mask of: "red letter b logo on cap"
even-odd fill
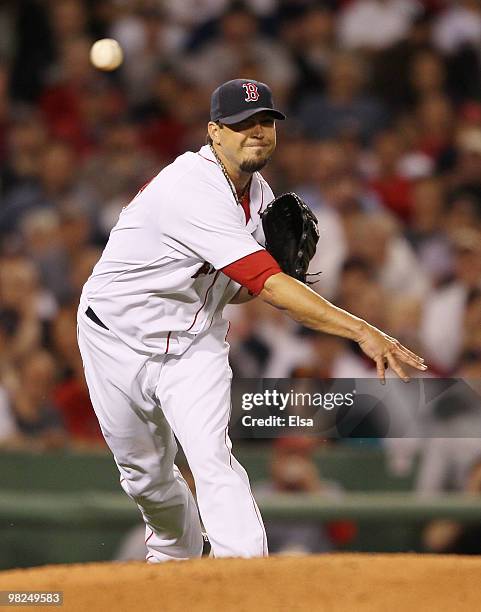
[[[259,97],[257,86],[253,83],[248,82],[250,83],[245,83],[241,86],[246,89],[246,95],[247,93],[245,100],[246,102],[257,101]]]

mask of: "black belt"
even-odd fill
[[[108,330],[108,327],[102,322],[91,308],[89,306],[85,312],[86,316],[98,325],[107,330]]]

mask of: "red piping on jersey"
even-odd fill
[[[150,539],[154,534],[153,530],[151,530],[151,534],[149,535],[145,541],[145,545],[147,545],[147,544]]]
[[[137,194],[138,195],[143,192],[144,189],[152,182],[155,177],[156,176],[154,176],[143,185],[139,190]]]
[[[265,557],[267,553],[266,540],[266,535],[264,526],[258,510],[257,505],[251,491],[250,486],[249,487],[249,491],[253,504],[254,509],[263,532],[263,553]]]
[[[197,153],[200,157],[210,162],[216,164],[214,165],[218,165],[217,162],[206,157],[205,157],[199,153]]]
[[[245,194],[241,200],[240,202],[245,216],[246,222],[246,226],[251,218],[250,209],[250,192],[249,194],[250,188]]]
[[[225,445],[228,449],[227,441],[228,429],[228,424],[225,429],[225,440],[224,438]],[[229,465],[232,469],[232,455],[230,451],[229,452]]]
[[[214,277],[213,281],[207,290],[204,298],[204,302],[196,313],[193,321],[189,328],[185,331],[190,331],[191,329],[194,325],[196,321],[198,315],[205,305],[208,297],[208,295],[215,283],[221,271],[217,271]]]
[[[228,327],[224,340],[225,343],[227,341],[227,337],[229,333],[231,325],[231,323],[230,320],[228,323]]]
[[[169,350],[170,338],[172,331],[169,331],[167,338],[166,347],[165,353],[163,354],[167,354]]]
[[[206,329],[210,329],[211,325],[212,326],[214,318],[216,313],[214,311],[214,314],[213,314],[208,328]],[[224,290],[224,292],[227,291],[227,288],[232,281],[233,280],[229,278],[228,282]],[[230,323],[229,321],[229,325],[230,327]]]
[[[259,182],[261,191],[261,203],[260,207],[258,211],[258,213],[259,215],[262,209],[264,198],[263,185],[261,180],[259,179],[258,178]]]
[[[259,514],[258,509],[249,484],[247,482],[247,487],[252,500],[255,513],[263,533],[263,543],[262,545],[263,549],[263,553],[265,556],[267,552],[266,547],[266,535],[262,520]],[[228,428],[231,416],[232,408],[232,400],[230,403],[229,415],[227,423],[225,430],[224,442],[228,452],[229,456],[229,466],[234,472],[235,470],[232,464],[232,452],[227,443],[228,432]]]

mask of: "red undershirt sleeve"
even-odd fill
[[[247,288],[251,294],[258,295],[262,290],[267,279],[272,275],[282,272],[275,259],[265,250],[261,250],[246,256],[222,268],[222,272],[235,281]]]

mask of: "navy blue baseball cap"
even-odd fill
[[[256,113],[263,111],[267,111],[276,119],[284,120],[286,117],[283,113],[274,107],[272,92],[267,85],[258,81],[250,79],[236,79],[227,82],[221,85],[212,93],[211,100],[210,116],[211,121],[218,122],[229,125],[241,122]]]

